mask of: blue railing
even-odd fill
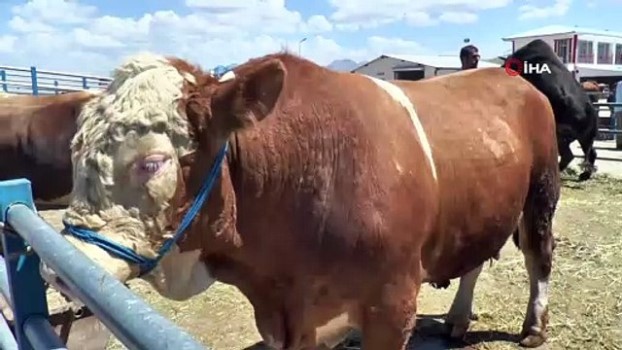
[[[42,95],[57,94],[67,92],[85,90],[104,90],[111,81],[111,77],[106,77],[73,73],[39,70],[33,66],[28,68],[7,66],[0,66],[0,93],[21,94]],[[209,71],[218,77],[236,66],[236,64],[231,64],[227,65],[218,65]]]
[[[0,320],[0,348],[25,350],[54,349],[67,349],[50,324],[45,285],[39,273],[39,267],[41,259],[54,270],[68,287],[123,344],[130,349],[159,350],[191,350],[206,349],[188,334],[156,312],[150,306],[79,251],[48,224],[37,215],[32,196],[30,182],[24,178],[0,182],[0,220],[3,224],[2,233],[3,256],[0,262],[0,290],[14,313],[13,331],[4,317]]]
[[[42,95],[58,94],[68,92],[86,90],[100,90],[105,89],[112,79],[107,77],[43,70],[38,70],[35,66],[28,68],[4,66],[0,66],[0,93]]]

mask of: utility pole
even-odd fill
[[[308,39],[306,38],[307,37],[303,38],[299,41],[298,46],[298,53],[300,57],[301,55],[301,51],[302,43],[306,41]]]

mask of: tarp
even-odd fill
[[[215,67],[211,70],[213,76],[214,75],[215,77],[219,77],[223,75],[227,72],[231,70],[237,66],[237,64],[233,63],[232,64],[226,65],[219,65]]]

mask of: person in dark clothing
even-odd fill
[[[473,45],[468,45],[463,47],[460,51],[460,57],[462,65],[462,70],[477,68],[479,63],[480,57],[479,51],[477,47]]]
[[[609,94],[607,100],[608,103],[615,103],[616,101],[616,89],[617,83],[612,83],[609,90]]]

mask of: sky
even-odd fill
[[[337,59],[370,60],[382,54],[457,54],[466,37],[478,47],[483,58],[504,54],[511,48],[511,44],[502,41],[501,37],[549,25],[568,25],[622,31],[622,0],[329,0],[34,0],[30,1],[0,0],[0,65],[19,66],[36,66],[40,69],[55,70],[88,74],[107,75],[129,55],[144,51],[148,51],[180,57],[207,68],[222,64],[242,63],[251,58],[287,49],[323,65]]]

